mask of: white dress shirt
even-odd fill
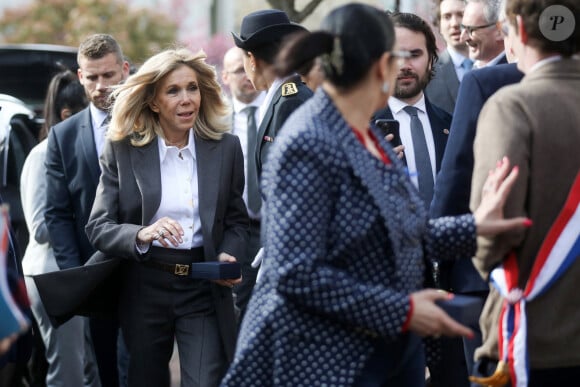
[[[100,159],[105,141],[106,132],[108,128],[108,124],[105,124],[105,120],[107,119],[107,112],[103,111],[99,109],[92,103],[90,103],[89,106],[92,122],[93,134],[96,147],[97,154]]]
[[[248,158],[247,151],[247,113],[242,110],[249,106],[254,106],[258,108],[255,112],[255,117],[258,130],[259,126],[257,123],[259,122],[259,109],[265,99],[266,95],[266,92],[261,92],[250,104],[246,104],[232,97],[233,112],[232,129],[232,134],[236,135],[239,138],[244,158],[244,167],[246,183],[244,188],[243,197],[245,203],[248,204],[247,191],[248,183],[247,162]],[[261,214],[254,214],[248,207],[248,213],[251,219],[259,219]],[[250,157],[255,157],[254,155],[250,155]]]
[[[418,188],[418,184],[417,171],[415,161],[415,153],[413,147],[413,143],[410,126],[411,120],[409,115],[403,110],[408,104],[394,97],[390,97],[388,103],[390,109],[393,115],[393,118],[399,121],[401,141],[405,148],[405,155],[409,174],[414,185]],[[418,117],[422,124],[431,164],[434,182],[436,165],[435,148],[433,135],[429,119],[426,110],[424,93],[421,98],[413,106],[418,109]]]
[[[502,51],[501,53],[491,60],[484,65],[482,65],[480,61],[475,61],[473,68],[474,69],[475,69],[492,66],[496,65],[505,55],[505,51]]]
[[[179,150],[176,146],[167,146],[162,138],[158,137],[161,179],[161,202],[151,221],[151,225],[162,217],[167,216],[178,222],[184,230],[183,241],[176,249],[189,249],[203,245],[203,240],[199,210],[198,179],[193,129],[190,129],[188,146]],[[152,245],[163,247],[158,241],[154,241]]]

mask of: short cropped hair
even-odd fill
[[[523,24],[527,33],[529,39],[527,44],[545,53],[557,53],[565,57],[569,57],[577,53],[580,49],[580,29],[578,24],[580,20],[576,20],[576,25],[574,30],[570,36],[566,39],[561,41],[556,41],[549,39],[541,32],[539,20],[542,13],[547,7],[554,5],[559,5],[568,8],[572,13],[572,15],[580,15],[580,2],[577,0],[508,0],[506,3],[506,15],[509,21],[513,26],[517,26],[516,19],[517,15],[521,16]]]
[[[106,34],[93,34],[84,40],[79,46],[77,56],[77,61],[80,67],[80,59],[85,58],[93,60],[96,59],[100,59],[109,54],[113,53],[120,65],[124,62],[124,56],[121,48],[117,41],[110,35]]]

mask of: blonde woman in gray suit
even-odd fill
[[[234,261],[242,259],[246,248],[249,223],[246,208],[242,198],[244,187],[243,155],[238,138],[228,133],[228,109],[217,81],[214,68],[205,62],[205,54],[184,49],[165,50],[152,57],[114,93],[115,100],[109,132],[101,160],[102,174],[87,229],[89,240],[99,250],[109,256],[124,258],[125,268],[119,300],[119,320],[130,355],[128,386],[167,386],[169,381],[168,367],[176,338],[180,358],[182,386],[214,386],[218,384],[233,356],[236,332],[236,325],[231,287],[241,280],[202,280],[189,277],[186,269],[190,263],[208,261]]]

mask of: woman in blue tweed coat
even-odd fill
[[[352,4],[335,9],[323,22],[323,31],[305,34],[292,42],[283,62],[289,72],[305,62],[304,55],[321,55],[326,80],[321,89],[289,118],[276,140],[263,179],[265,206],[263,280],[257,284],[242,325],[235,358],[221,386],[424,386],[424,361],[419,336],[444,334],[469,336],[472,331],[452,320],[433,302],[447,296],[434,290],[420,290],[423,282],[424,256],[429,255],[453,258],[474,253],[476,231],[485,233],[493,219],[492,232],[524,223],[520,220],[503,220],[501,214],[502,195],[517,175],[505,166],[494,172],[489,179],[493,189],[475,216],[450,217],[429,221],[419,196],[392,149],[368,123],[374,111],[385,105],[398,70],[398,58],[406,54],[395,50],[393,26],[385,13],[371,6]]]

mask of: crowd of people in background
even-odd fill
[[[575,386],[580,377],[580,310],[574,296],[580,276],[580,93],[580,51],[579,4],[574,0],[438,0],[432,22],[412,13],[387,11],[357,2],[334,7],[313,32],[291,21],[285,11],[270,9],[245,14],[217,73],[201,50],[166,48],[131,71],[118,40],[104,32],[91,35],[78,45],[78,74],[65,70],[53,76],[46,94],[40,142],[28,155],[21,174],[21,198],[30,238],[28,246],[16,246],[9,233],[5,251],[11,290],[35,329],[0,341],[0,386],[18,385],[11,365],[27,363],[33,343],[43,349],[47,367],[41,386],[170,386],[170,361],[176,344],[182,386],[388,386],[471,387]],[[192,276],[195,264],[204,262],[240,263],[240,277],[203,279]],[[472,318],[456,321],[443,306],[458,300],[468,302]],[[445,50],[437,50],[436,30],[445,42]]]

